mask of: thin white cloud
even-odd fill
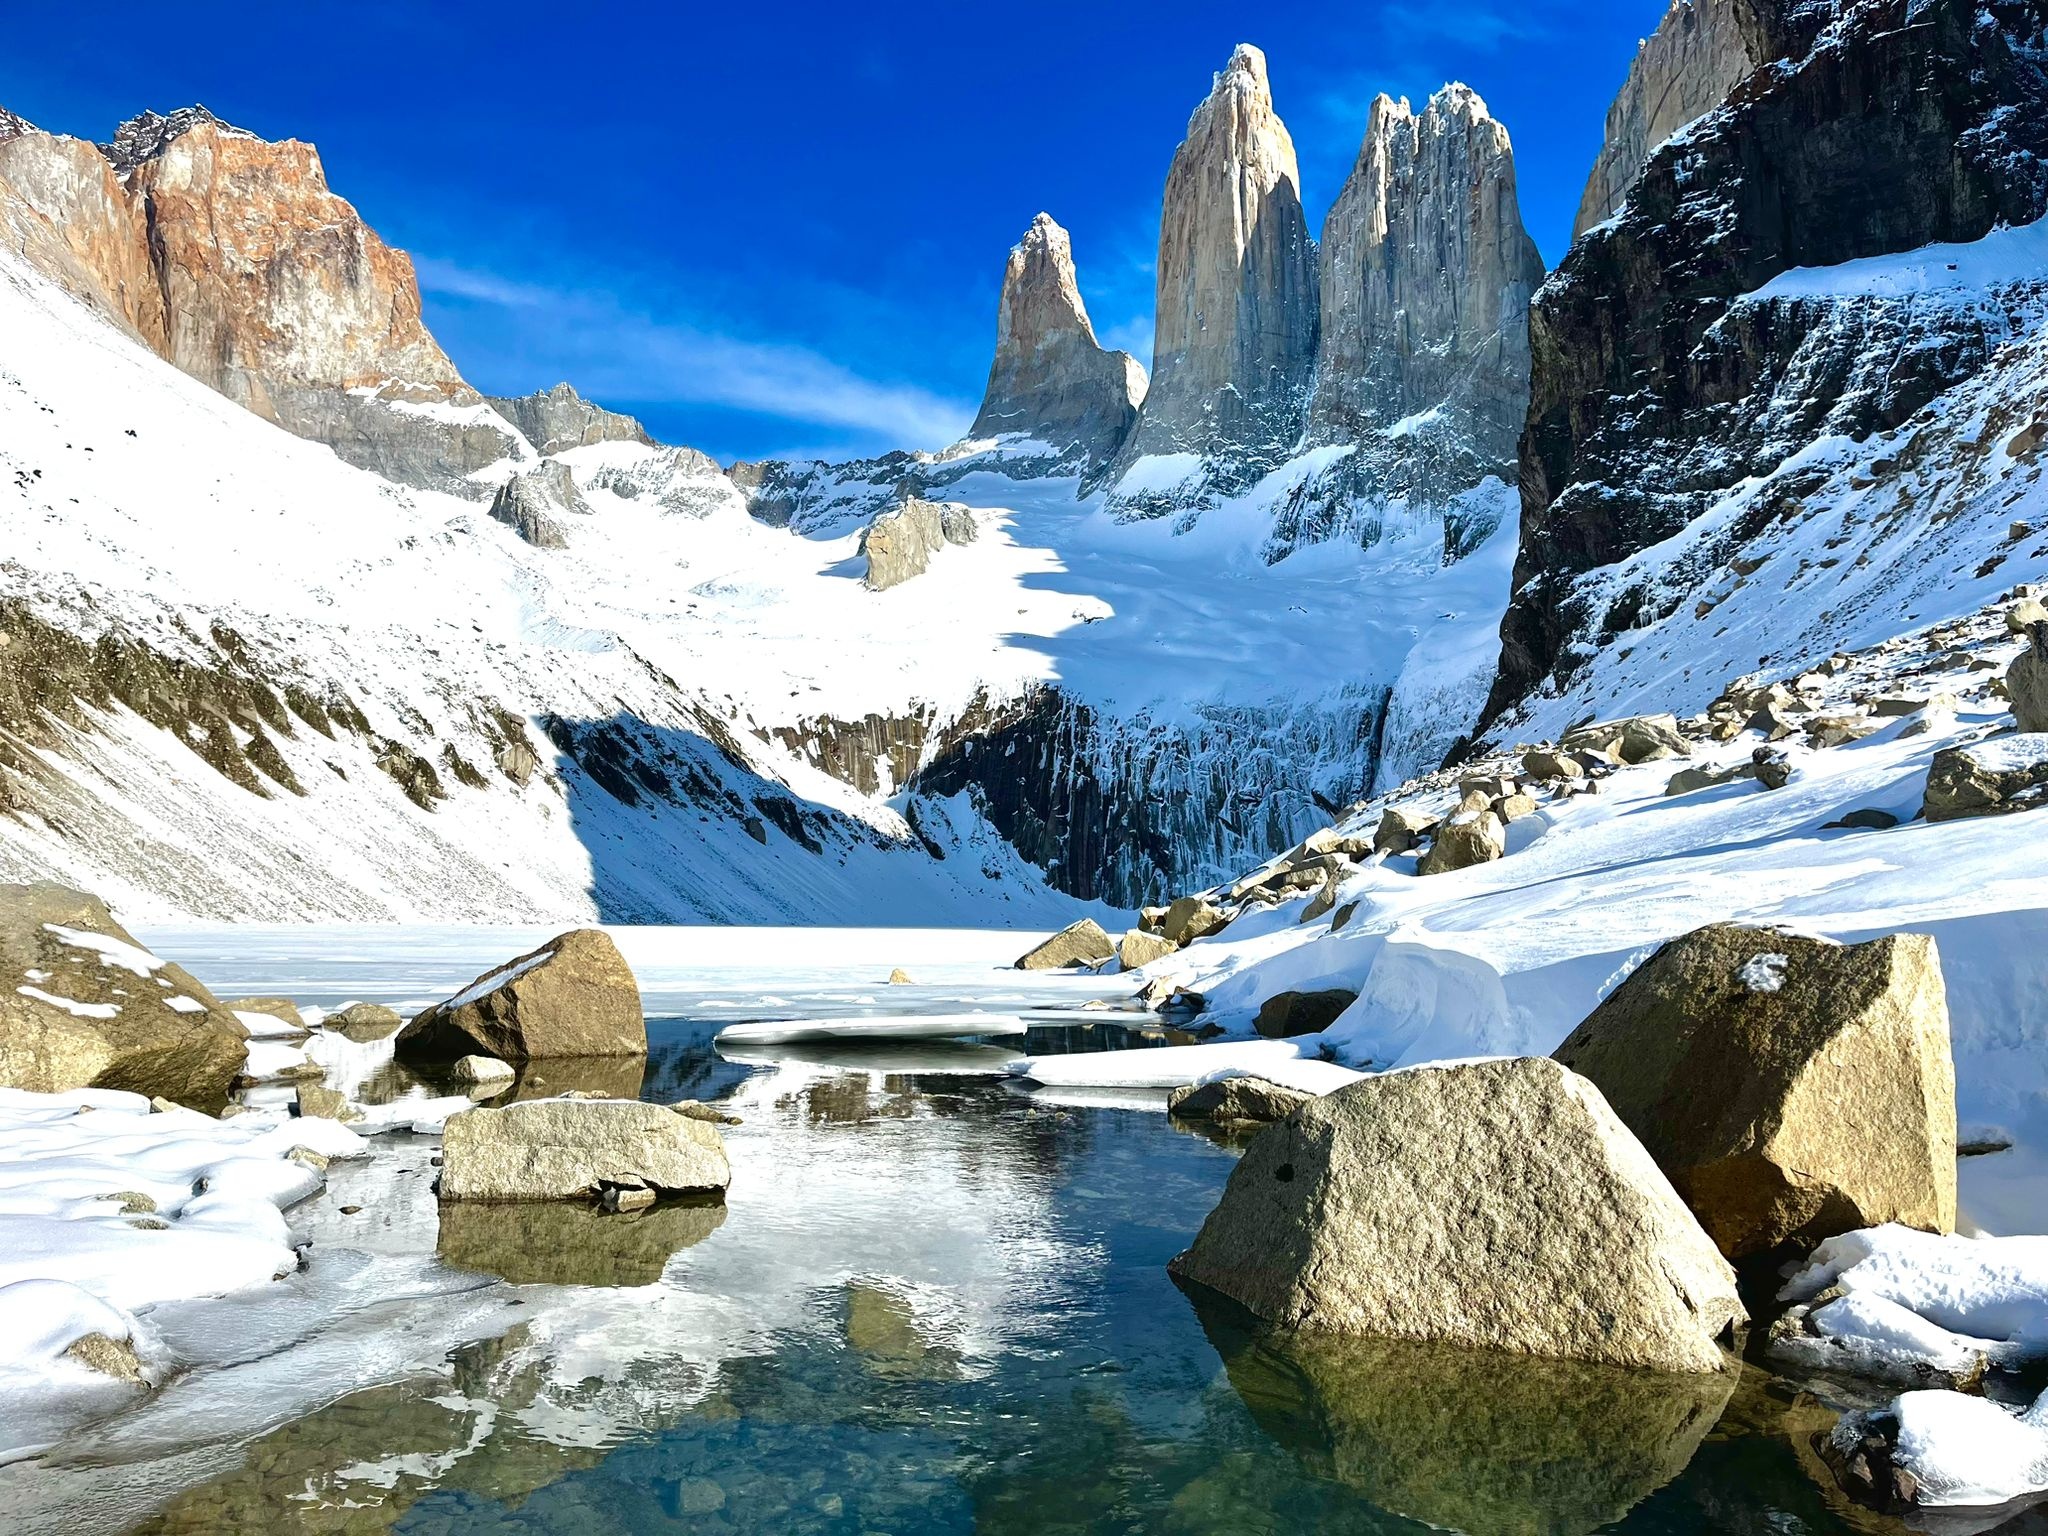
[[[585,396],[644,404],[712,405],[817,427],[858,431],[904,447],[937,448],[963,436],[974,408],[913,385],[870,380],[804,346],[744,339],[633,312],[605,292],[539,286],[423,256],[415,262],[424,291],[444,298],[506,310],[511,328],[501,363],[551,378],[568,377]]]

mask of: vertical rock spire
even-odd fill
[[[1420,114],[1382,94],[1373,104],[1359,156],[1323,227],[1320,288],[1322,344],[1308,432],[1315,442],[1338,443],[1432,411],[1455,412],[1474,451],[1503,473],[1512,463],[1529,393],[1528,304],[1545,268],[1520,216],[1512,149],[1507,132],[1470,88],[1454,83],[1437,92]]]
[[[1314,362],[1318,329],[1315,248],[1305,225],[1294,146],[1274,107],[1263,53],[1247,44],[1237,47],[1206,100],[1195,111],[1169,169],[1163,206],[1157,279],[1157,322],[1152,385],[1136,427],[1118,459],[1116,502],[1127,515],[1154,515],[1199,503],[1210,490],[1237,490],[1279,461],[1299,437]],[[1127,474],[1140,458],[1190,453],[1204,459],[1204,471],[1166,492],[1147,474]]]
[[[1074,455],[1092,467],[1113,454],[1129,430],[1145,392],[1145,372],[1131,355],[1099,346],[1079,291],[1068,232],[1042,211],[1009,255],[1000,301],[997,347],[982,405],[969,434],[973,439],[1012,435],[1044,442],[1060,457]]]

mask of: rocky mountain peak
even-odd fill
[[[1349,534],[1369,542],[1383,529],[1390,505],[1443,517],[1446,559],[1461,558],[1497,527],[1509,504],[1530,371],[1527,310],[1545,268],[1521,221],[1510,137],[1475,91],[1455,83],[1438,90],[1419,114],[1407,100],[1381,95],[1372,103],[1357,160],[1325,222],[1319,258],[1320,348],[1304,441],[1350,451],[1296,488],[1278,513],[1271,548],[1276,552]]]
[[[4,107],[0,107],[0,141],[39,131],[35,125]]]
[[[1511,141],[1475,91],[1458,83],[1436,92],[1422,112],[1382,94],[1372,105],[1358,159],[1324,224],[1320,276],[1322,348],[1309,432],[1315,441],[1340,442],[1427,412],[1449,408],[1467,419],[1464,433],[1502,473],[1511,464],[1527,396],[1528,358],[1526,308],[1545,268],[1520,218]]]
[[[1144,393],[1144,372],[1128,354],[1100,347],[1080,295],[1068,231],[1041,211],[1008,257],[1000,301],[997,348],[981,408],[969,435],[974,438],[1019,435],[1042,441],[1061,454],[1077,450],[1092,464],[1110,456],[1128,432]]]
[[[1157,280],[1157,317],[1153,381],[1138,423],[1117,460],[1120,474],[1142,457],[1194,453],[1208,460],[1196,501],[1210,488],[1235,490],[1269,468],[1298,439],[1317,339],[1316,253],[1303,216],[1295,149],[1274,105],[1263,54],[1249,44],[1239,46],[1194,114],[1169,169],[1163,204]],[[1148,516],[1175,509],[1167,502],[1134,493],[1119,498],[1123,513]],[[1188,505],[1184,484],[1167,500]]]
[[[175,140],[196,128],[205,127],[224,135],[255,139],[259,136],[224,121],[199,103],[164,114],[147,110],[119,125],[110,141],[99,146],[118,172],[125,177],[142,163],[157,158]]]
[[[513,423],[543,456],[603,442],[629,442],[653,447],[653,441],[639,421],[630,415],[610,411],[581,397],[566,380],[545,391],[522,397],[492,397],[488,401],[497,413]]]

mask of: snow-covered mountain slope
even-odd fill
[[[2048,219],[1979,240],[1785,273],[1730,307],[1727,335],[1792,331],[1802,339],[1750,427],[1776,465],[1746,478],[1673,535],[1579,578],[1572,600],[1583,612],[1608,615],[1602,630],[1566,654],[1567,683],[1549,685],[1494,728],[1498,736],[1553,734],[1585,716],[1700,708],[1733,678],[1759,668],[1791,673],[1837,652],[1976,611],[2008,588],[2048,574]],[[1966,378],[1936,395],[1894,430],[1854,433],[1854,419],[1899,382],[1901,356],[1933,351],[1959,356],[1971,365]]]
[[[1830,629],[1893,633],[1983,600],[1986,581],[2013,581],[2031,544],[2002,545],[2011,507],[2037,493],[2029,427],[2048,413],[2037,353],[2045,303],[2037,237],[2008,234],[2048,216],[2048,29],[2039,4],[1967,0],[1814,0],[1757,10],[1746,31],[1773,61],[1655,150],[1615,215],[1588,229],[1533,300],[1531,407],[1521,451],[1522,541],[1489,714],[1504,733],[1680,679],[1695,697],[1706,668],[1742,668],[1848,642]],[[1970,576],[1998,554],[2005,569]]]
[[[566,549],[535,549],[468,500],[391,485],[265,423],[171,368],[14,258],[0,255],[0,483],[10,535],[0,566],[0,878],[60,877],[142,916],[540,918],[1049,923],[1077,909],[991,827],[984,774],[930,771],[974,758],[973,729],[1050,694],[1097,720],[1085,750],[1119,792],[1173,797],[1188,837],[1124,880],[1053,881],[1129,904],[1214,863],[1258,856],[1368,786],[1380,713],[1417,632],[1492,622],[1505,592],[1505,550],[1444,571],[1436,531],[1264,564],[1262,503],[1219,509],[1194,536],[1116,524],[1066,482],[970,473],[949,494],[973,505],[979,537],[935,555],[930,571],[885,593],[864,588],[858,515],[788,530],[751,518],[714,467],[631,442],[598,443],[563,454],[590,513],[562,515]],[[1270,797],[1234,828],[1202,825],[1250,791]]]

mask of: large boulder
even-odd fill
[[[1118,943],[1117,954],[1124,970],[1136,970],[1176,952],[1177,946],[1162,935],[1149,933],[1140,928],[1127,931]]]
[[[1356,1000],[1358,993],[1352,989],[1332,988],[1308,991],[1285,991],[1267,1000],[1261,1007],[1256,1019],[1257,1033],[1267,1038],[1287,1038],[1316,1033],[1328,1028]]]
[[[1505,826],[1489,805],[1475,795],[1437,829],[1430,847],[1418,862],[1417,875],[1427,876],[1459,870],[1501,858],[1506,850]]]
[[[1373,835],[1372,847],[1375,853],[1399,854],[1411,851],[1435,830],[1441,818],[1412,807],[1390,806],[1383,810],[1381,819]]]
[[[600,1199],[609,1191],[651,1191],[660,1196],[724,1191],[731,1175],[719,1130],[684,1107],[605,1099],[559,1098],[468,1110],[451,1117],[444,1128],[439,1196],[444,1202]]]
[[[860,549],[868,564],[863,584],[877,592],[902,584],[927,570],[931,557],[947,544],[964,545],[973,543],[979,533],[972,512],[963,505],[934,503],[913,496],[905,499],[901,505],[877,516],[863,535]]]
[[[2006,687],[2020,731],[2028,733],[2048,732],[2048,619],[2032,621],[2027,627],[2028,647],[2013,661],[2006,674]]]
[[[92,1087],[126,1090],[214,1113],[221,1109],[247,1057],[248,1031],[218,999],[184,970],[141,947],[96,896],[54,884],[0,885],[0,1086],[50,1093]]]
[[[1108,959],[1118,951],[1104,929],[1092,919],[1084,918],[1062,930],[1028,952],[1017,960],[1014,968],[1022,970],[1048,970],[1091,965]]]
[[[1892,1221],[1939,1232],[1952,1230],[1956,1214],[1954,1077],[1944,985],[1934,941],[1925,935],[1897,935],[1849,946],[1757,928],[1718,924],[1670,942],[1626,979],[1559,1047],[1555,1058],[1595,1083],[1652,1154],[1725,1254],[1737,1258],[1794,1243],[1802,1249],[1840,1232]]]
[[[1690,747],[1678,728],[1676,716],[1665,714],[1591,723],[1567,732],[1561,745],[1569,751],[1585,751],[1613,763],[1631,765],[1689,755]]]
[[[2032,733],[2001,737],[1937,752],[1930,767],[1921,810],[1926,820],[1933,822],[2012,813],[2048,806],[2048,734]]]
[[[1647,1153],[1589,1082],[1548,1059],[1525,1058],[1403,1070],[1371,1077],[1304,1105],[1252,1141],[1194,1243],[1171,1266],[1177,1275],[1233,1298],[1260,1318],[1294,1329],[1483,1346],[1532,1355],[1681,1371],[1721,1370],[1720,1336],[1746,1318],[1730,1268]]]
[[[1169,905],[1162,920],[1162,934],[1176,945],[1184,945],[1221,930],[1229,924],[1232,918],[1204,896],[1192,895],[1179,898]]]
[[[637,982],[608,934],[586,928],[566,933],[482,976],[454,996],[420,1013],[399,1033],[394,1050],[401,1058],[447,1062],[478,1054],[516,1063],[546,1058],[645,1055],[647,1041]]]

